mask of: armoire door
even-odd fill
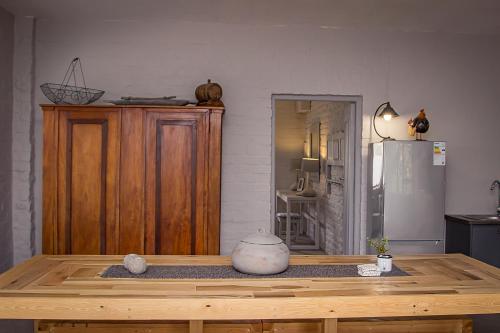
[[[58,160],[57,183],[58,215],[56,233],[56,251],[60,254],[115,254],[117,247],[117,198],[120,114],[118,110],[109,109],[104,112],[98,112],[86,110],[76,111],[60,111],[58,123]]]
[[[203,254],[207,253],[206,236],[206,195],[208,184],[206,174],[208,166],[208,150],[206,146],[208,139],[208,112],[179,113],[175,112],[157,112],[147,111],[146,116],[146,187],[145,222],[146,226],[145,248],[147,254]]]

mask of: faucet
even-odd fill
[[[492,191],[496,188],[494,187],[498,187],[498,200],[497,211],[497,215],[500,216],[500,180],[494,180],[490,187],[491,192]]]

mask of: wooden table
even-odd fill
[[[500,270],[460,254],[447,255],[395,256],[394,263],[412,276],[372,278],[374,277],[278,279],[190,280],[103,279],[98,275],[110,265],[121,263],[122,256],[37,256],[14,268],[0,276],[0,319],[105,320],[190,320],[191,331],[200,332],[203,327],[202,320],[300,319],[323,318],[323,331],[336,332],[337,319],[344,318],[440,316],[500,313]],[[230,258],[219,256],[148,256],[147,261],[154,265],[199,265],[230,264]],[[371,263],[375,261],[373,256],[292,256],[290,264],[352,264]]]
[[[320,244],[319,235],[320,229],[318,216],[319,208],[319,201],[317,196],[313,197],[309,197],[303,196],[298,195],[296,191],[286,190],[276,190],[276,200],[281,199],[286,205],[286,235],[285,242],[290,249],[295,250],[318,249],[320,248]],[[315,204],[316,216],[308,215],[311,217],[314,224],[314,245],[291,244],[291,222],[292,204],[305,204],[311,204],[309,203]]]

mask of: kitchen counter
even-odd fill
[[[500,268],[500,219],[493,219],[496,215],[446,215],[446,232],[445,253],[461,253]]]
[[[274,279],[267,278],[230,280],[226,279],[181,280],[105,279],[99,276],[108,266],[121,263],[123,256],[37,256],[0,275],[0,319],[112,320],[221,320],[343,318],[441,316],[472,314],[487,314],[500,313],[500,270],[496,268],[460,254],[444,255],[395,256],[393,263],[411,275],[395,277],[306,278]],[[221,256],[146,256],[148,262],[153,265],[230,265],[230,258]],[[290,264],[354,264],[375,263],[375,256],[291,256]]]
[[[467,224],[472,225],[476,225],[474,224],[481,225],[500,225],[500,218],[496,219],[495,220],[495,215],[489,215],[483,214],[485,215],[445,215],[446,220],[452,222]]]

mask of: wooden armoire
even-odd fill
[[[221,131],[223,108],[198,107],[118,106],[88,106],[42,105],[43,117],[43,254],[219,254],[220,209]]]

